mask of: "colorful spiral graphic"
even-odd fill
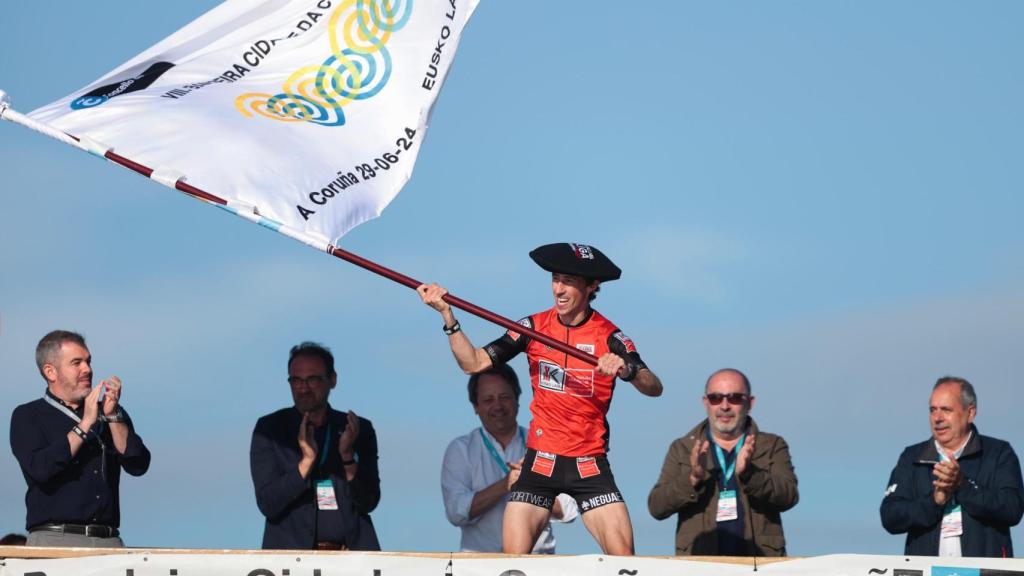
[[[246,93],[236,97],[235,104],[240,113],[249,118],[261,117],[284,122],[308,122],[325,126],[342,126],[345,122],[343,107],[353,100],[362,100],[373,97],[386,85],[391,75],[392,59],[386,46],[392,33],[404,27],[411,13],[413,0],[345,0],[331,14],[328,25],[331,53],[321,64],[302,67],[291,74],[278,94]]]

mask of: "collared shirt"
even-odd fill
[[[26,529],[45,523],[99,524],[114,527],[120,526],[119,493],[118,489],[121,469],[134,476],[143,475],[149,467],[151,454],[135,431],[130,417],[125,412],[125,421],[129,430],[125,453],[120,455],[115,448],[108,424],[99,420],[91,429],[85,443],[73,457],[67,435],[76,424],[69,414],[52,403],[64,404],[47,392],[48,399],[40,399],[18,406],[11,416],[10,444],[28,485],[26,497],[27,516]],[[83,410],[81,406],[74,413],[80,418]]]
[[[717,522],[718,542],[718,554],[732,556],[744,556],[750,554],[750,547],[744,535],[744,518],[745,511],[742,498],[739,497],[740,486],[735,473],[729,475],[728,481],[725,481],[724,472],[717,480],[719,494],[724,491],[732,491],[736,498],[737,519]],[[722,450],[724,461],[719,463],[723,470],[736,464],[738,458],[739,446],[727,451]],[[716,447],[709,427],[708,431],[709,441],[713,443],[711,449],[713,453]]]
[[[507,475],[486,444],[484,438],[490,443],[498,457],[504,462],[517,462],[525,456],[526,449],[524,441],[525,429],[520,426],[518,435],[505,447],[481,427],[452,441],[446,451],[442,467],[441,484],[446,514],[449,521],[462,530],[460,550],[466,552],[502,552],[502,522],[507,499],[507,494],[499,503],[475,518],[468,517],[474,495]],[[533,549],[533,553],[555,553],[555,540],[549,523],[544,528]],[[563,519],[555,521],[570,522],[578,516],[578,508],[575,501],[568,495],[560,494],[558,498],[564,513]]]
[[[942,537],[940,532],[938,556],[955,557],[962,557],[961,536],[956,536]],[[953,454],[953,459],[959,459],[971,438],[974,431],[969,431],[967,438]],[[945,449],[936,440],[934,443],[941,460],[947,459]],[[944,515],[947,514],[957,505],[954,498],[951,502],[948,502],[944,511]]]

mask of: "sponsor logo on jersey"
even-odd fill
[[[565,369],[553,363],[542,360],[538,362],[538,384],[540,388],[561,393],[567,393],[573,396],[582,397],[592,397],[594,393],[594,369]]]
[[[576,348],[589,354],[595,354],[595,344],[581,344],[576,344]]]
[[[548,362],[542,360],[538,362],[538,383],[541,388],[558,392],[564,392],[564,370],[558,365]]]
[[[517,341],[520,337],[520,333],[511,330],[507,330],[507,334],[513,341]],[[524,318],[520,320],[519,319],[518,324],[528,328],[532,328],[530,318]]]
[[[613,335],[616,339],[620,341],[625,347],[627,352],[634,353],[636,352],[636,348],[634,344],[630,338],[620,331],[616,331]]]

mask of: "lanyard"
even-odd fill
[[[50,404],[65,414],[77,424],[81,423],[81,419],[67,406],[59,402],[50,396],[48,395],[44,395],[43,399]]]
[[[46,402],[50,404],[66,415],[77,424],[81,424],[81,419],[69,407],[58,401],[46,393],[43,398]],[[106,478],[106,453],[107,447],[100,435],[92,432],[90,429],[85,432],[95,438],[98,442],[100,446],[102,455],[101,462],[101,469],[104,479]]]
[[[728,467],[726,467],[725,459],[725,455],[721,447],[714,441],[709,427],[708,434],[709,438],[714,445],[715,449],[716,458],[720,466],[723,470],[723,486],[727,486],[734,473],[739,454],[743,446],[746,435],[745,431],[734,448],[735,457]]]
[[[510,472],[510,470],[503,458],[498,453],[496,448],[484,432],[484,430],[481,426],[479,433],[484,443],[491,455],[493,459],[497,462],[499,466],[506,475]],[[524,429],[520,426],[518,429],[520,438],[525,449],[526,443]]]
[[[322,470],[326,462],[329,451],[329,445],[331,437],[331,424],[328,420],[323,443],[322,443],[320,450],[320,454],[318,468]]]

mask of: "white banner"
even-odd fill
[[[29,116],[78,137],[86,137],[127,158],[171,176],[170,185],[180,174],[192,185],[224,199],[241,211],[256,210],[269,226],[281,224],[315,237],[334,241],[355,226],[380,214],[408,180],[425,135],[431,110],[453,60],[463,29],[479,0],[229,0],[81,90],[32,112]]]
[[[850,555],[835,555],[760,564],[755,573],[750,565],[694,561],[681,558],[661,558],[592,556],[548,556],[476,558],[458,554],[417,556],[380,553],[258,554],[146,554],[135,553],[48,560],[7,559],[0,568],[0,576],[355,576],[719,576],[746,574],[761,574],[803,576],[877,575],[882,576],[993,576],[1024,575],[1024,560]]]

